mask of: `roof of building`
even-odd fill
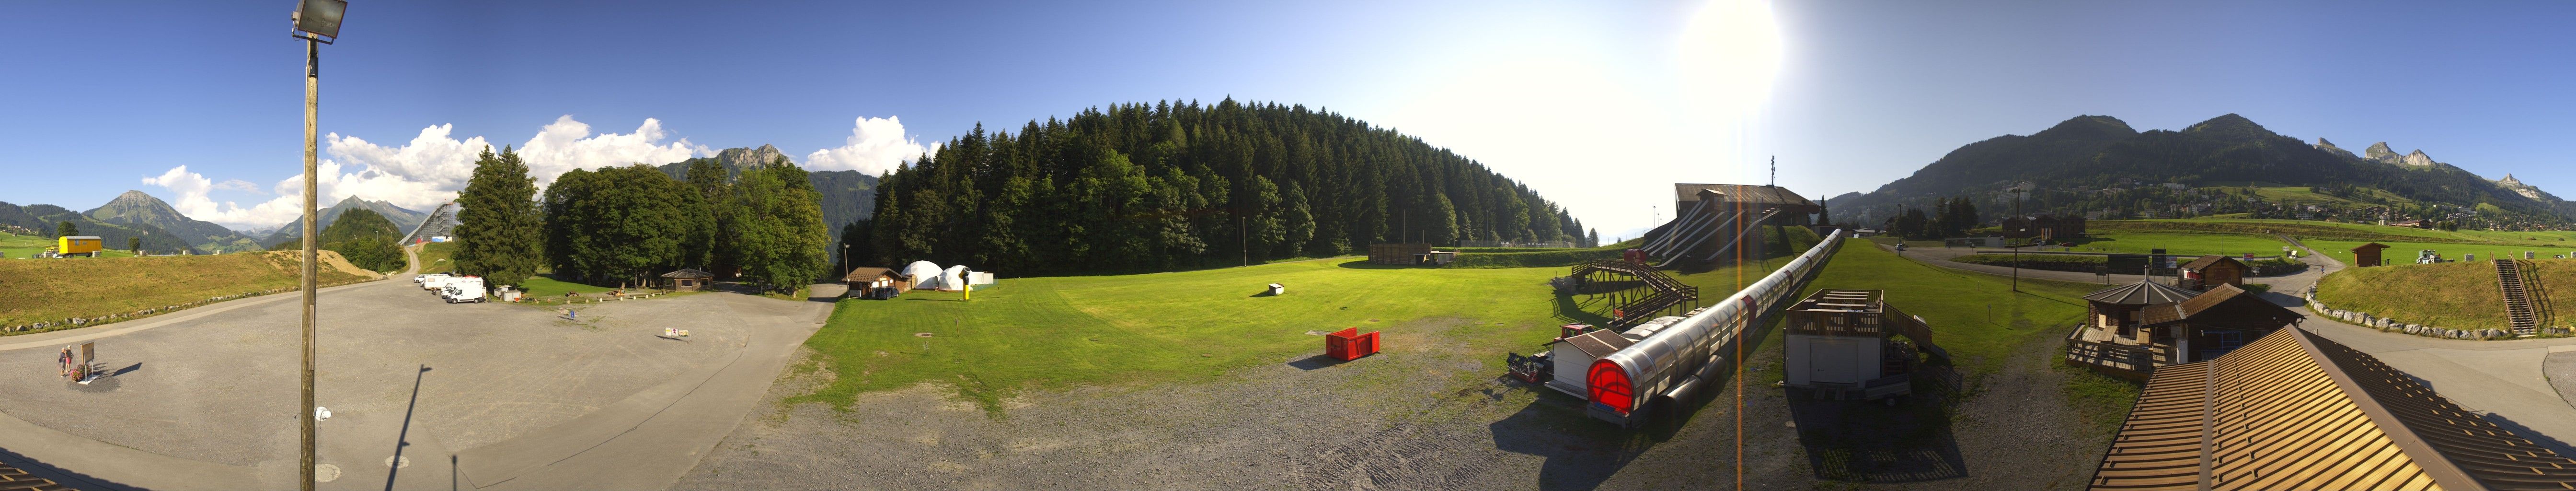
[[[2182,269],[2198,271],[2204,270],[2221,263],[2234,263],[2237,267],[2241,268],[2245,266],[2243,263],[2227,256],[2215,255],[2203,255],[2197,259],[2180,267]]]
[[[57,483],[48,479],[37,477],[24,470],[6,465],[0,465],[0,489],[15,491],[76,491],[75,488]]]
[[[1562,341],[1575,347],[1593,358],[1598,358],[1632,345],[1636,342],[1617,333],[1607,329],[1601,329],[1566,338]]]
[[[2303,317],[2296,312],[2262,299],[2258,295],[2233,285],[2223,283],[2184,301],[2151,305],[2141,311],[2140,325],[2158,325],[2188,320],[2196,320],[2222,305],[2234,304],[2238,306],[2225,314],[2235,323],[2249,324],[2270,321],[2277,321],[2271,328]]]
[[[715,275],[704,271],[690,268],[685,268],[661,275],[661,277],[668,278],[711,278]]]
[[[1824,289],[1818,291],[1799,301],[1788,309],[1794,311],[1850,312],[1877,312],[1882,310],[1883,290]]]
[[[2084,298],[2091,302],[2126,305],[2148,305],[2181,302],[2193,298],[2201,293],[2153,282],[2149,280],[2142,280],[2135,283],[2108,288],[2088,294]]]
[[[2357,252],[2365,250],[2376,250],[2385,249],[2391,247],[2387,245],[2374,242],[2371,242],[2354,248],[2353,251]]]
[[[2576,479],[2576,462],[2466,410],[2372,356],[2298,328],[2282,329],[2210,361],[2160,367],[2155,371],[2089,484],[2094,490],[2211,489],[2453,489],[2563,490]]]
[[[1777,206],[1789,212],[1813,213],[1822,208],[1812,201],[1782,187],[1775,186],[1690,183],[1675,183],[1676,203],[1700,202],[1699,191],[1712,190],[1731,202],[1740,202],[1758,207]]]
[[[874,267],[857,267],[850,270],[845,276],[844,281],[872,281],[881,278],[902,276],[890,268]]]

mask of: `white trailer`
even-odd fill
[[[480,277],[455,277],[446,281],[440,291],[441,298],[451,304],[465,302],[481,303],[485,301],[486,288],[484,282]]]

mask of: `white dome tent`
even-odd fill
[[[952,265],[940,273],[940,284],[937,288],[942,291],[959,291],[969,289],[969,284],[965,278],[969,269],[962,265]]]
[[[935,264],[927,261],[915,261],[904,268],[900,273],[912,279],[912,289],[945,289],[943,279],[944,270]]]

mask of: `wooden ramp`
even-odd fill
[[[1693,306],[1699,297],[1697,287],[1683,284],[1652,265],[1616,259],[1602,259],[1585,262],[1572,267],[1571,277],[1584,278],[1602,274],[1622,275],[1637,279],[1647,287],[1647,293],[1624,296],[1614,303],[1615,309],[1609,327],[1626,327],[1654,317],[1659,313],[1671,308]]]
[[[2536,310],[2533,306],[2529,286],[2520,261],[2502,258],[2491,261],[2494,265],[2512,330],[2516,335],[2531,335],[2535,333],[2540,321]]]

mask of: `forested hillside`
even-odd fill
[[[365,208],[349,209],[321,229],[322,233],[316,238],[319,248],[338,252],[352,264],[374,271],[393,271],[401,268],[406,261],[396,242],[405,234],[399,226],[383,216]],[[300,240],[290,240],[284,249],[300,249]]]
[[[1581,223],[1525,186],[1465,157],[1363,121],[1299,106],[1263,103],[1243,104],[1230,99],[1213,104],[1185,103],[1125,104],[1087,110],[1065,120],[1031,121],[1016,133],[975,130],[940,147],[935,154],[881,178],[871,219],[849,226],[851,253],[861,265],[923,260],[1017,274],[1186,269],[1290,257],[1342,255],[1378,242],[1453,243],[1462,239],[1575,240],[1586,235]]]

